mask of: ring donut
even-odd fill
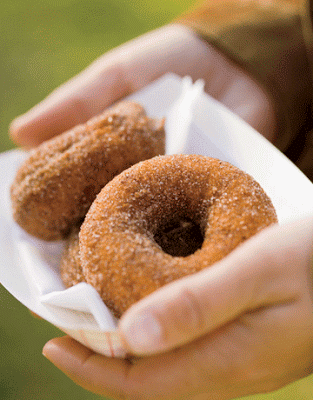
[[[136,103],[125,101],[93,118],[85,124],[79,125],[57,137],[47,141],[34,150],[18,171],[11,188],[11,196],[14,219],[22,228],[32,235],[44,240],[55,240],[62,239],[68,235],[71,228],[83,218],[92,202],[102,187],[116,175],[137,162],[164,153],[165,144],[164,121],[148,118],[142,106]]]
[[[275,210],[270,200],[257,182],[250,176],[228,163],[204,156],[189,155],[158,156],[139,163],[126,170],[116,177],[103,188],[89,210],[81,227],[79,235],[80,260],[85,281],[95,287],[108,307],[119,317],[134,303],[163,285],[174,280],[201,270],[220,260],[241,243],[264,228],[277,221]],[[187,237],[194,237],[194,242],[188,251],[185,242]],[[170,251],[162,248],[164,242],[170,242],[172,235],[177,242],[167,245]],[[183,237],[182,242],[178,241],[179,231]]]

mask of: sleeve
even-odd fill
[[[275,144],[281,151],[286,152],[308,121],[308,115],[311,115],[312,89],[312,78],[309,53],[310,44],[312,39],[309,31],[310,27],[309,8],[304,0],[208,0],[182,16],[175,21],[191,28],[195,31],[205,40],[219,49],[240,65],[262,85],[270,95],[276,108],[276,113],[278,124],[277,138]]]

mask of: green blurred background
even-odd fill
[[[106,51],[132,38],[166,23],[197,1],[195,0],[70,0],[0,0],[0,151],[5,151],[14,147],[7,134],[8,125],[14,117],[24,112],[41,100],[56,87],[80,71],[95,59]],[[42,346],[51,338],[63,334],[45,321],[37,320],[4,289],[0,286],[0,400],[62,400],[74,398],[77,400],[101,398],[78,387],[48,362],[41,354]],[[313,378],[309,377],[273,394],[250,397],[251,400],[308,400],[313,398]]]

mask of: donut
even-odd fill
[[[63,251],[60,263],[60,272],[61,278],[66,287],[68,288],[82,282],[86,282],[83,272],[80,260],[79,245],[79,226],[75,226],[72,230],[66,241],[64,251]]]
[[[165,153],[165,143],[164,120],[158,120],[147,117],[143,107],[137,103],[124,101],[88,121],[44,143],[32,151],[29,157],[22,165],[18,171],[11,187],[11,197],[14,220],[28,233],[41,239],[49,241],[63,239],[68,235],[73,225],[80,223],[97,194],[107,182],[125,169],[138,162]]]
[[[140,162],[119,174],[102,189],[88,211],[79,233],[79,257],[84,279],[96,289],[107,305],[118,318],[133,304],[162,286],[172,281],[197,272],[219,261],[244,241],[266,227],[277,222],[276,212],[271,201],[258,183],[249,175],[228,163],[209,157],[194,155],[173,155],[171,156],[159,156]],[[193,243],[188,246],[188,238],[193,238]]]
[[[191,254],[199,248],[201,248],[202,240],[202,236],[199,227],[191,221],[180,219],[177,223],[167,229],[166,231],[157,233],[154,238],[165,252],[174,256],[179,256],[183,257]],[[60,265],[60,274],[64,285],[68,288],[73,286],[81,282],[86,282],[80,259],[79,244],[79,227],[76,225],[67,239],[64,250],[62,254]]]

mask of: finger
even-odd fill
[[[246,120],[268,138],[272,140],[275,128],[274,110],[269,98],[259,85],[246,73],[226,56],[212,46],[202,41],[188,28],[178,25],[168,25],[142,36],[116,48],[98,59],[89,67],[70,81],[57,89],[43,101],[25,114],[13,121],[10,127],[10,135],[16,143],[26,146],[34,146],[62,132],[79,123],[83,122],[126,95],[141,88],[167,72],[172,72],[181,76],[190,75],[193,80],[205,79],[205,90]]]
[[[238,358],[226,342],[230,332],[228,328],[225,332],[221,334],[222,339],[213,337],[212,340],[204,338],[176,351],[138,360],[133,363],[120,359],[107,358],[95,353],[68,337],[53,339],[44,346],[43,353],[50,361],[78,385],[94,393],[114,399],[165,399],[172,400],[177,398],[221,400],[228,399],[251,392],[251,388],[238,384],[245,378],[240,373]],[[228,350],[227,359],[220,356],[226,344]],[[229,383],[225,386],[225,379]]]
[[[207,48],[189,29],[176,25],[160,28],[118,47],[102,56],[81,73],[68,82],[57,89],[43,101],[25,114],[13,121],[10,127],[11,137],[19,144],[30,146],[34,146],[49,138],[64,131],[72,126],[85,121],[105,108],[126,95],[143,87],[153,80],[170,71],[183,75],[191,73],[194,78],[199,78],[206,67]],[[202,68],[194,68],[201,60]],[[186,64],[181,61],[187,58],[191,61]]]
[[[221,102],[237,115],[239,116],[270,141],[273,142],[276,136],[277,131],[276,118],[273,103],[270,99],[269,96],[259,84],[251,79],[249,82],[249,75],[235,66],[233,66],[233,78],[227,87],[227,89],[222,92],[218,98]]]
[[[181,26],[167,26],[162,33],[162,37],[154,32],[131,43],[133,50],[129,51],[136,57],[129,56],[126,71],[129,82],[134,83],[137,88],[142,87],[154,79],[167,72],[173,72],[181,76],[190,75],[194,81],[202,78],[205,83],[205,91],[218,100],[242,118],[269,140],[273,142],[276,132],[276,121],[275,108],[271,97],[261,85],[246,71],[221,51],[210,44],[202,41],[191,31]]]
[[[130,367],[129,361],[121,359],[106,358],[95,353],[68,336],[64,336],[49,341],[43,348],[43,355],[53,363],[58,368],[77,384],[90,391],[106,396],[112,396],[112,398],[123,398],[123,393],[126,392],[125,383],[127,380],[127,374]]]
[[[296,292],[300,287],[287,275],[292,273],[292,267],[300,263],[304,265],[309,265],[309,258],[312,252],[313,223],[311,218],[304,221],[298,221],[290,225],[270,227],[242,245],[222,261],[198,273],[172,283],[160,289],[136,304],[127,311],[121,319],[119,327],[120,332],[130,352],[139,355],[146,355],[166,351],[189,342],[234,320],[247,311],[267,305],[288,301],[300,294]],[[282,279],[283,272],[286,279]]]
[[[48,97],[25,114],[19,117],[13,121],[10,127],[10,134],[13,140],[20,145],[31,146],[35,146],[48,139],[80,123],[84,122],[94,115],[98,113],[118,99],[124,96],[128,93],[128,88],[123,76],[122,68],[118,64],[113,66],[104,64],[103,69],[96,65],[86,70],[64,85],[52,92]]]

